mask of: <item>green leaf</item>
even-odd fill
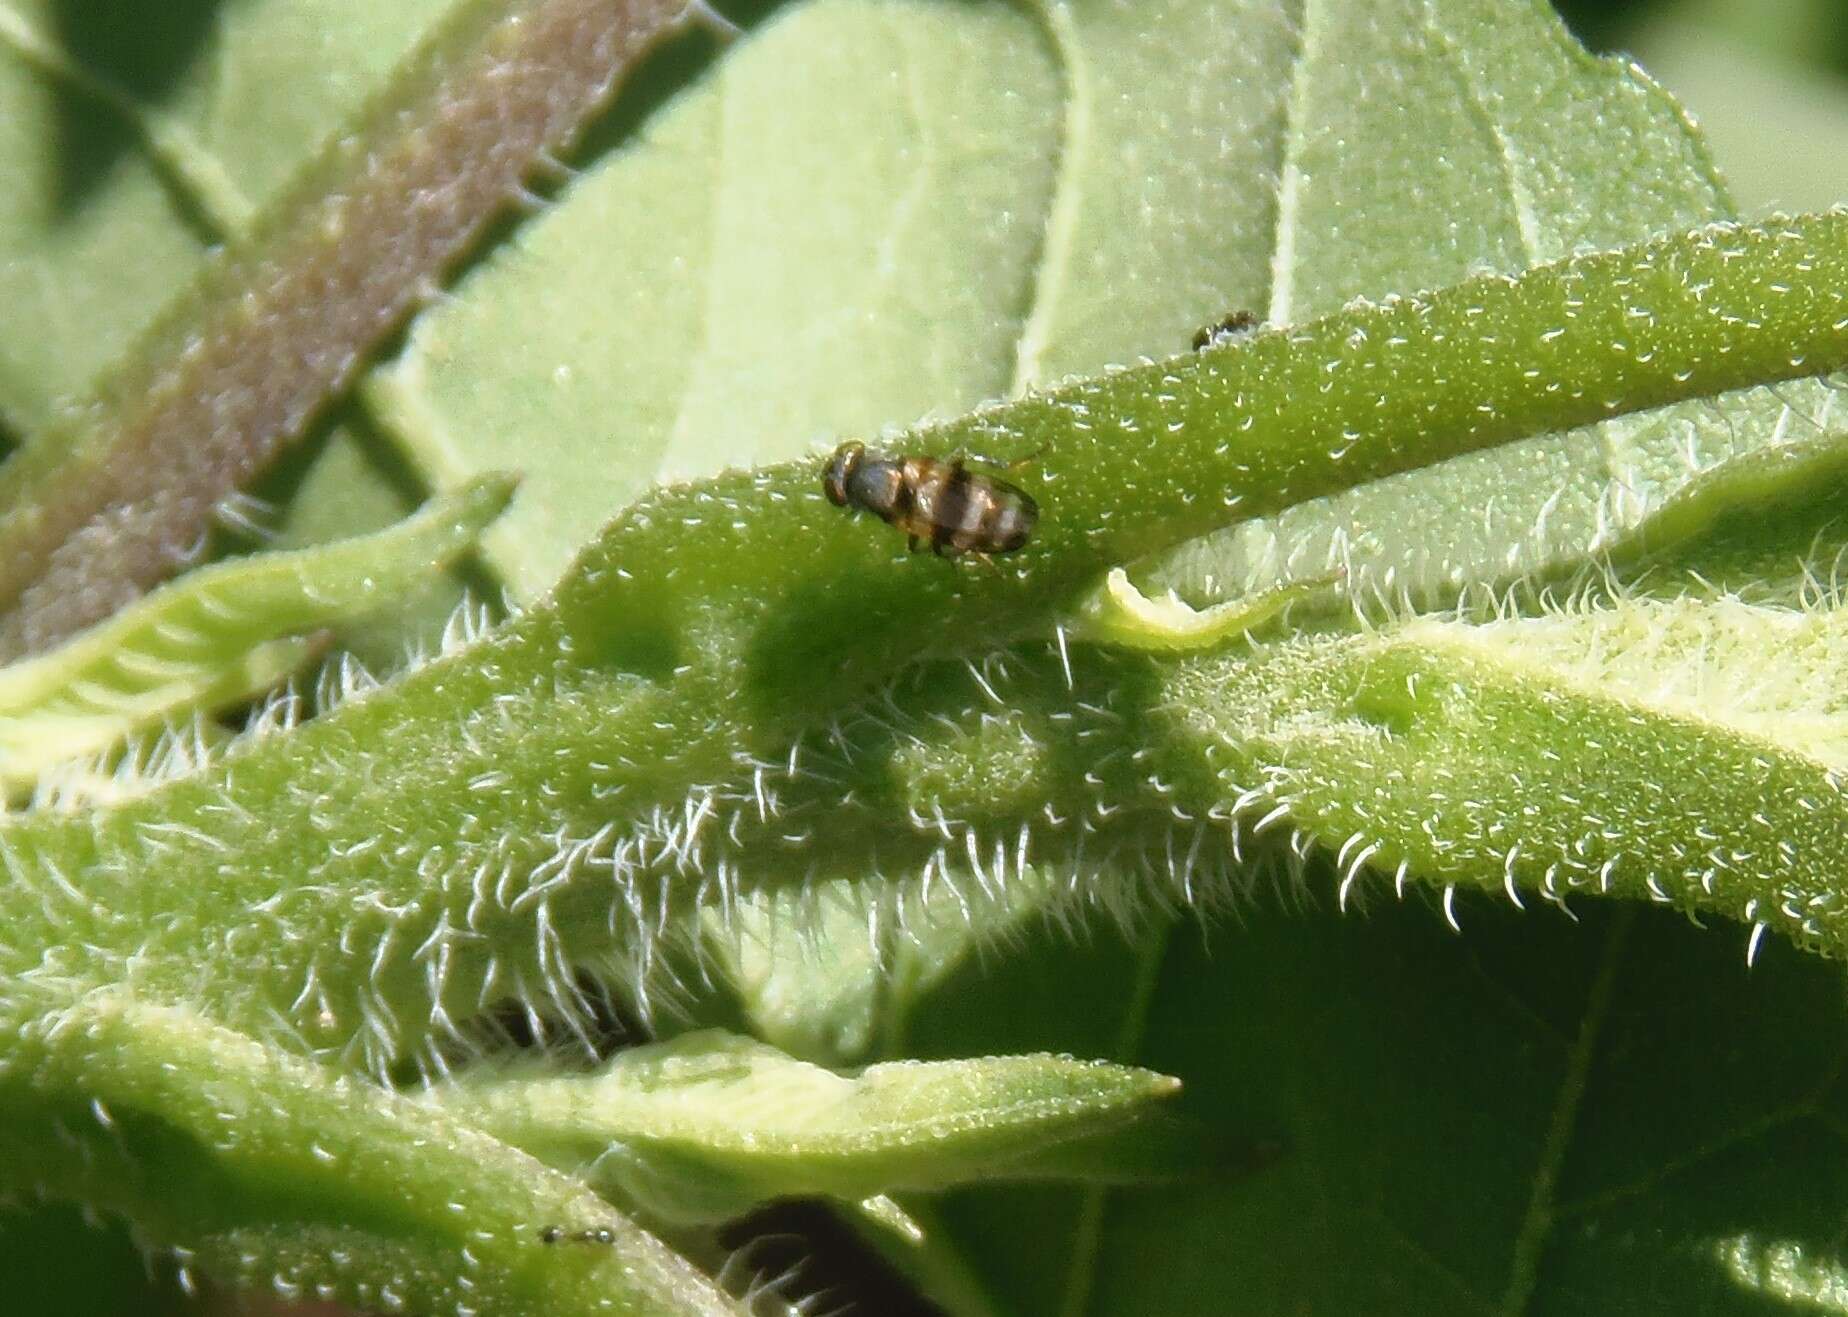
[[[586,1169],[588,1181],[613,1198],[670,1221],[717,1221],[778,1197],[821,1195],[852,1202],[899,1190],[935,1189],[975,1180],[1046,1176],[1048,1153],[1061,1154],[1053,1174],[1078,1178],[1111,1170],[1110,1145],[1095,1136],[1124,1129],[1179,1088],[1176,1080],[1150,1072],[1044,1055],[876,1065],[849,1077],[795,1059],[753,1040],[715,1030],[684,1034],[670,1042],[630,1048],[596,1073],[581,1076],[467,1075],[462,1086],[433,1088],[432,1099],[557,1167]],[[1083,1139],[1086,1156],[1073,1156],[1064,1146]]]
[[[1216,1310],[1457,1314],[1500,1312],[1770,1313],[1830,1311],[1826,1286],[1811,1289],[1812,1306],[1786,1297],[1804,1274],[1825,1279],[1840,1268],[1839,1202],[1848,1178],[1840,1072],[1848,1046],[1836,968],[1775,947],[1749,972],[1734,937],[1715,937],[1672,913],[1575,901],[1576,920],[1463,896],[1458,936],[1421,900],[1371,902],[1363,917],[1300,909],[1300,888],[1248,905],[1237,930],[1180,927],[1135,949],[1108,935],[1082,947],[1055,932],[956,976],[920,1002],[910,1036],[915,1055],[1048,1044],[1099,1055],[1121,1030],[1131,1040],[1117,1055],[1187,1077],[1178,1110],[1281,1145],[1281,1156],[1255,1173],[1219,1182],[1123,1193],[1026,1186],[955,1192],[934,1215],[928,1244],[985,1281],[987,1311],[1163,1313]],[[1143,973],[1148,997],[1124,990]],[[1311,868],[1312,891],[1333,876]]]
[[[952,8],[832,0],[797,8],[756,34],[626,146],[563,191],[558,202],[463,282],[454,301],[421,319],[402,358],[375,382],[373,396],[421,469],[444,485],[517,455],[530,481],[506,521],[487,538],[489,557],[523,598],[538,596],[613,512],[662,482],[791,456],[832,435],[969,407],[1007,389],[1040,244],[1059,142],[1058,83],[1031,15],[1004,5]],[[1022,223],[994,222],[1018,209]]]
[[[841,435],[872,432],[1186,344],[1199,322],[1227,307],[1261,303],[1270,271],[1282,105],[1272,77],[1295,46],[1291,24],[1264,3],[974,7],[833,0],[788,8],[669,108],[639,141],[604,159],[418,325],[404,356],[377,381],[375,397],[420,467],[439,483],[540,453],[518,507],[488,538],[492,558],[525,597],[539,593],[611,513],[657,483],[796,455]]]
[[[466,550],[512,497],[513,481],[490,476],[475,480],[454,495],[438,497],[412,519],[373,535],[307,549],[256,554],[205,567],[161,589],[49,653],[0,668],[0,782],[12,788],[28,784],[48,767],[113,747],[137,731],[198,711],[210,711],[255,697],[300,667],[316,647],[301,636],[393,602],[425,576]]]
[[[1308,23],[1285,174],[1286,222],[1277,235],[1277,273],[1268,314],[1279,323],[1336,309],[1349,299],[1450,283],[1484,267],[1513,271],[1569,253],[1732,216],[1731,204],[1680,108],[1632,68],[1586,58],[1549,18],[1528,6],[1410,5],[1404,26],[1379,24],[1363,9],[1316,10]],[[1401,610],[1449,603],[1468,587],[1572,572],[1590,555],[1633,552],[1640,540],[1659,540],[1658,517],[1698,483],[1721,487],[1763,451],[1848,449],[1848,420],[1839,391],[1801,385],[1713,398],[1458,458],[1437,469],[1394,477],[1230,528],[1171,554],[1152,573],[1155,584],[1204,603],[1273,590],[1340,571],[1346,592],[1367,607]],[[1381,68],[1394,70],[1393,105],[1382,106],[1373,85]],[[1409,192],[1426,199],[1420,208],[1399,204]],[[1614,164],[1611,143],[1622,141],[1626,158]],[[1435,234],[1427,220],[1440,212],[1446,221]]]

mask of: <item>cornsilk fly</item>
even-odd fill
[[[1021,549],[1031,537],[1039,516],[1036,502],[1022,490],[1005,481],[969,469],[960,458],[947,461],[930,457],[907,457],[868,453],[862,443],[853,440],[838,447],[823,472],[824,492],[834,505],[864,509],[906,532],[913,552],[927,544],[939,556],[1008,554]]]

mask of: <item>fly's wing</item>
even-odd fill
[[[1015,552],[1025,546],[1037,525],[1039,514],[1037,502],[1022,490],[1009,486],[1007,505],[998,525],[996,551],[1007,553]]]
[[[929,539],[942,523],[946,494],[962,470],[961,462],[946,463],[930,459],[912,458],[905,463],[904,475],[910,490],[910,515],[906,518],[907,530],[921,538]]]

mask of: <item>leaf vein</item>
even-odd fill
[[[1552,1115],[1533,1179],[1529,1204],[1513,1244],[1509,1281],[1499,1311],[1512,1317],[1525,1310],[1537,1287],[1540,1261],[1557,1216],[1555,1197],[1558,1180],[1587,1090],[1590,1072],[1604,1024],[1612,1007],[1617,974],[1622,965],[1634,918],[1633,907],[1625,906],[1613,920],[1606,940],[1603,957],[1591,986],[1579,1032],[1573,1044],[1555,1100]]]
[[[1308,70],[1312,61],[1312,23],[1315,10],[1314,0],[1302,0],[1295,27],[1297,42],[1290,64],[1277,182],[1278,191],[1275,236],[1272,246],[1270,299],[1267,317],[1268,323],[1279,326],[1288,324],[1293,313],[1296,234],[1304,179],[1299,160],[1306,136],[1307,102],[1309,91]]]
[[[1501,118],[1492,112],[1476,69],[1455,40],[1436,19],[1434,0],[1423,0],[1419,10],[1423,26],[1430,41],[1455,67],[1471,108],[1480,119],[1493,145],[1506,182],[1524,257],[1528,264],[1537,264],[1548,258],[1532,191],[1523,178],[1519,156]]]
[[[1061,0],[1035,6],[1042,17],[1049,43],[1065,79],[1066,104],[1061,144],[1040,254],[1030,276],[1027,309],[1016,345],[1016,359],[1008,396],[1019,398],[1039,382],[1069,268],[1083,197],[1079,182],[1082,162],[1092,142],[1089,71],[1076,33],[1070,7]]]
[[[1848,1142],[1848,1128],[1822,1107],[1825,1095],[1840,1081],[1848,1062],[1848,1051],[1839,1052],[1829,1072],[1811,1093],[1735,1128],[1627,1182],[1555,1207],[1555,1220],[1582,1217],[1644,1196],[1672,1177],[1724,1153],[1762,1137],[1783,1126],[1803,1120],[1814,1120]]]

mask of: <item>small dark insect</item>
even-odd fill
[[[989,555],[1012,553],[1026,545],[1038,521],[1038,506],[1027,493],[1003,480],[969,470],[962,460],[868,454],[862,444],[853,440],[838,447],[824,471],[824,493],[836,506],[864,508],[906,532],[913,552],[926,544],[938,555],[952,557],[966,553]]]
[[[1247,333],[1259,327],[1261,322],[1256,314],[1247,310],[1240,310],[1232,312],[1218,322],[1201,328],[1192,338],[1192,345],[1195,350],[1201,350]]]
[[[614,1232],[606,1228],[594,1228],[570,1232],[557,1225],[547,1225],[538,1232],[541,1242],[549,1245],[564,1241],[580,1243],[591,1243],[607,1245],[615,1242]]]

